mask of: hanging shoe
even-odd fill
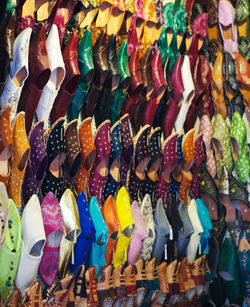
[[[78,47],[78,64],[79,70],[81,74],[81,79],[77,89],[71,102],[68,108],[67,112],[69,120],[78,119],[81,109],[88,92],[90,84],[93,78],[94,70],[94,65],[92,56],[91,35],[91,30],[87,29]]]
[[[114,301],[112,298],[113,293],[112,292],[116,290],[113,288],[112,271],[114,275],[114,272],[111,265],[105,267],[100,274],[97,282],[97,286],[98,304],[99,302],[98,306],[102,306],[102,307],[107,305],[110,306]]]
[[[2,108],[7,104],[11,104],[12,108],[12,120],[15,117],[21,93],[24,83],[28,77],[29,73],[28,62],[29,47],[30,37],[32,32],[32,28],[27,28],[18,36],[16,38],[14,42],[13,53],[13,61],[10,62],[10,72],[8,80],[0,97],[0,104]]]
[[[76,180],[79,169],[81,165],[82,159],[82,155],[79,142],[77,124],[78,126],[78,124],[77,120],[72,120],[74,121],[69,122],[66,127],[65,130],[65,135],[66,145],[67,155],[64,166],[64,179],[63,190],[66,190],[68,188],[72,190],[72,192],[75,188]]]
[[[146,283],[145,266],[145,265],[142,259],[140,259],[134,264],[135,272],[136,284],[137,292],[137,296],[135,301],[137,305],[137,306],[141,306],[143,302],[144,297],[146,292],[146,287],[147,287]]]
[[[0,95],[1,95],[8,80],[8,78],[10,70],[10,63],[13,59],[13,51],[14,39],[15,17],[14,12],[9,12],[3,23],[1,24],[0,29],[0,34],[1,38],[0,43],[2,47],[1,50],[1,66],[2,68],[0,76]]]
[[[135,224],[135,230],[133,234],[132,238],[130,242],[127,254],[127,258],[128,264],[134,264],[138,259],[139,261],[140,254],[143,246],[143,242],[147,237],[147,232],[143,219],[142,213],[139,206],[137,201],[133,201],[131,205],[131,210],[132,214]]]
[[[4,301],[6,300],[9,294],[14,281],[21,253],[21,222],[19,212],[14,202],[10,199],[8,202],[9,204],[9,215],[8,226],[6,230],[4,242],[1,249],[0,256],[1,265],[0,278],[3,282],[0,286],[0,293]]]
[[[141,252],[140,257],[146,265],[149,261],[150,261],[155,239],[155,227],[154,223],[153,214],[152,204],[150,198],[150,197],[147,193],[143,198],[141,206],[141,210],[143,217],[144,222],[147,232],[147,236],[148,237],[143,240],[143,246]]]
[[[44,122],[39,120],[32,128],[29,134],[28,138],[30,146],[30,156],[26,170],[23,183],[22,190],[22,202],[23,206],[25,206],[33,194],[38,195],[43,180],[45,176],[48,163],[48,158],[46,150],[45,140],[44,133]]]
[[[63,181],[64,179],[63,174],[63,170],[62,165],[66,158],[66,143],[64,133],[64,119],[60,118],[52,125],[50,129],[46,131],[45,137],[47,138],[47,147],[48,163],[48,167],[46,171],[46,174],[41,187],[41,193],[44,198],[49,192],[53,192],[59,201],[63,193]]]
[[[105,184],[108,176],[108,168],[111,150],[110,143],[110,121],[106,119],[98,128],[94,141],[96,149],[96,154],[95,161],[90,173],[89,178],[88,186],[90,195],[96,197],[98,201],[100,207],[102,206],[103,194],[105,188]]]
[[[87,193],[87,187],[89,175],[93,165],[95,158],[96,150],[95,145],[93,139],[91,127],[92,125],[92,118],[89,117],[82,121],[82,122],[80,127],[78,131],[80,145],[81,149],[82,157],[82,163],[78,172],[76,182],[75,188],[78,194],[83,191],[86,195]]]
[[[45,127],[47,127],[50,113],[53,107],[54,102],[58,94],[61,85],[65,77],[65,66],[61,51],[58,30],[57,25],[53,24],[47,38],[46,43],[51,74],[49,79],[43,90],[41,97],[40,97],[36,111],[36,115],[38,120],[43,120],[45,123]]]
[[[125,186],[127,189],[128,185],[128,175],[130,167],[132,160],[134,149],[132,138],[132,131],[130,122],[128,114],[123,115],[120,120],[122,124],[121,125],[121,130],[122,146],[122,150],[120,164],[120,182],[121,186]]]
[[[87,304],[89,306],[97,306],[99,305],[97,289],[97,282],[96,278],[95,267],[93,266],[91,267],[89,267],[87,271],[85,273],[86,288]],[[84,306],[86,306],[85,304]]]
[[[0,211],[1,217],[2,215],[0,226],[0,253],[5,239],[5,237],[8,226],[9,216],[9,204],[7,192],[5,186],[1,181],[0,183],[0,195],[1,197],[0,202],[2,205]]]
[[[125,304],[127,299],[126,294],[125,278],[125,274],[124,269],[125,271],[125,265],[120,264],[120,265],[116,267],[113,271],[113,288],[115,301],[114,305],[117,306],[120,304],[123,305]]]
[[[39,23],[37,27],[33,29],[31,36],[29,50],[29,76],[26,81],[22,90],[18,106],[18,111],[24,111],[26,116],[25,126],[27,134],[30,130],[33,122],[33,118],[40,98],[42,94],[42,92],[50,77],[51,73],[49,60],[46,46],[46,42],[45,27],[43,23]]]
[[[59,259],[60,245],[63,233],[61,209],[58,200],[52,192],[49,192],[43,200],[41,204],[41,207],[46,238],[46,243],[44,247],[42,259],[40,263],[39,270],[41,276],[46,285],[51,286],[54,282],[59,266]]]
[[[136,285],[135,270],[134,265],[130,265],[126,266],[124,271],[125,275],[125,282],[127,297],[126,305],[129,306],[133,306],[131,305],[135,303],[137,292]]]
[[[89,210],[95,229],[95,240],[92,244],[91,253],[90,251],[89,260],[89,266],[94,266],[99,270],[98,273],[100,273],[104,265],[105,266],[106,265],[105,256],[108,240],[109,232],[102,215],[101,211],[100,206],[96,198],[97,197],[92,197],[90,202],[89,205]]]
[[[71,252],[73,251],[75,243],[76,243],[77,239],[81,232],[79,213],[77,205],[76,200],[72,191],[67,189],[62,196],[60,202],[60,206],[62,214],[62,220],[63,236],[60,245],[59,271],[60,278],[65,277]],[[74,263],[74,254],[72,253],[72,263]]]
[[[50,114],[51,119],[53,123],[61,117],[65,116],[70,103],[80,82],[80,72],[78,67],[77,44],[77,37],[76,33],[73,33],[67,45],[64,49],[62,55],[65,66],[66,74],[59,91],[54,102],[53,107]]]
[[[148,139],[150,127],[149,125],[144,125],[146,126],[142,127],[135,137],[133,141],[134,145],[134,152],[131,170],[130,169],[129,188],[129,192],[131,200],[138,200],[142,198],[141,191],[144,179],[145,179],[145,174],[148,165],[150,161],[150,154],[149,143]]]
[[[231,2],[230,2],[226,0],[221,0],[219,1],[218,10],[218,17],[220,33],[223,41],[223,46],[225,51],[230,53],[233,57],[234,59],[234,52],[238,52],[237,35],[237,28],[234,22],[235,22],[235,12]]]
[[[238,252],[240,271],[241,287],[243,294],[244,297],[247,303],[249,303],[250,296],[249,293],[249,285],[248,287],[249,281],[249,254],[250,249],[249,242],[244,238],[242,238],[239,244]]]
[[[22,307],[22,294],[20,290],[21,289],[16,289],[13,291],[12,292],[8,298],[6,302],[6,307]],[[2,307],[4,306],[2,302],[2,306],[0,303],[0,305]]]
[[[110,135],[111,141],[110,139],[111,151],[109,162],[109,173],[106,181],[103,198],[106,200],[109,195],[115,196],[119,188],[120,182],[120,158],[122,150],[121,128],[121,123],[119,120],[118,122],[114,124],[111,128]]]
[[[14,124],[13,131],[13,153],[10,162],[11,172],[8,185],[8,193],[9,197],[13,199],[17,207],[21,207],[21,190],[25,173],[26,168],[30,154],[30,145],[29,145],[25,129],[25,112],[20,112],[16,117]]]
[[[0,152],[1,166],[0,177],[0,181],[4,183],[6,188],[8,187],[9,178],[11,173],[9,161],[11,157],[13,149],[13,133],[11,125],[11,107],[12,106],[8,105],[1,111],[0,116],[0,124],[1,122],[0,137],[1,141],[0,142]]]
[[[107,265],[111,265],[113,261],[114,254],[116,249],[118,238],[120,236],[121,232],[121,228],[117,214],[115,201],[112,195],[110,195],[106,200],[102,208],[102,214],[107,226],[109,233],[109,237],[106,250],[105,257],[105,258]]]
[[[71,260],[71,268],[73,272],[78,266],[83,264],[83,265],[87,266],[88,261],[88,257],[92,243],[94,242],[95,236],[95,230],[93,222],[91,218],[86,197],[83,191],[78,194],[77,201],[78,211],[79,213],[81,233],[80,234],[77,238],[77,240],[74,246],[74,249],[72,257],[74,258],[74,262],[73,264]]]
[[[33,284],[26,293],[25,297],[24,297],[22,306],[24,307],[28,307],[34,305],[38,306],[36,307],[41,307],[43,306],[41,289],[41,285],[39,281],[37,281],[33,283]]]
[[[79,266],[73,273],[75,276],[75,285],[74,289],[75,305],[77,304],[77,306],[81,307],[85,307],[87,303],[87,298],[85,282],[85,276],[84,274],[85,270],[85,266],[83,265],[81,266]]]
[[[127,260],[127,253],[129,245],[135,228],[135,223],[133,219],[131,208],[129,195],[125,187],[121,187],[119,191],[118,192],[116,199],[116,205],[117,215],[120,223],[121,229],[121,234],[118,240],[113,260],[114,268],[118,267],[120,264],[124,264]]]
[[[172,228],[168,220],[165,212],[163,206],[162,199],[159,199],[157,202],[154,214],[155,232],[155,240],[153,249],[152,254],[152,258],[156,258],[156,264],[160,265],[162,257],[163,257],[164,251],[166,252],[167,248],[168,241],[173,239],[173,235]],[[166,253],[164,256],[165,261],[167,257]]]
[[[19,263],[16,275],[15,280],[16,287],[20,289],[23,296],[26,292],[35,281],[37,276],[40,263],[43,253],[43,249],[46,241],[46,237],[43,222],[42,214],[40,204],[38,197],[34,194],[30,199],[25,207],[23,211],[21,220],[22,224],[22,243],[21,254]],[[30,227],[32,227],[32,232],[29,231]]]

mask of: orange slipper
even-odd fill
[[[82,190],[86,195],[87,191],[87,186],[89,175],[95,159],[95,145],[93,139],[91,127],[92,122],[92,118],[88,116],[82,123],[79,129],[79,138],[82,155],[82,163],[78,172],[76,186],[76,190],[79,194]]]
[[[187,172],[183,170],[181,170],[181,174],[182,178],[179,193],[179,200],[182,201],[182,199],[185,203],[187,207],[189,203],[188,200],[189,189],[193,178],[192,173],[189,171]]]
[[[11,171],[8,186],[8,192],[9,198],[13,199],[17,207],[21,207],[21,190],[26,168],[28,161],[30,153],[30,147],[26,133],[25,124],[25,112],[20,112],[16,117],[14,124],[13,133],[13,153],[10,161]]]
[[[183,164],[185,171],[189,171],[191,168],[195,160],[195,156],[194,139],[194,128],[190,130],[184,135],[182,145],[184,161],[184,164]]]

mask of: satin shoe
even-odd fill
[[[80,221],[81,232],[79,236],[78,235],[77,240],[74,246],[74,249],[72,257],[74,258],[74,262],[73,264],[71,260],[71,267],[72,271],[76,269],[79,265],[83,265],[82,264],[86,266],[88,262],[88,257],[92,243],[94,242],[95,236],[95,230],[93,222],[91,218],[86,197],[84,193],[85,192],[80,192],[77,198],[77,203]]]
[[[92,244],[91,253],[90,251],[89,260],[89,266],[95,266],[96,273],[100,273],[104,265],[105,266],[106,265],[105,256],[108,241],[109,233],[109,232],[104,220],[101,212],[100,205],[97,200],[96,197],[92,197],[90,202],[89,205],[89,210],[95,229],[95,240]]]
[[[60,202],[60,206],[62,214],[62,220],[63,236],[60,245],[59,271],[59,275],[61,278],[65,277],[66,273],[71,252],[74,248],[75,242],[76,244],[77,239],[81,232],[79,213],[76,200],[72,191],[68,189],[63,193]],[[72,263],[74,258],[74,256],[72,253]]]
[[[114,254],[113,263],[115,268],[122,264],[124,264],[127,260],[127,255],[128,247],[132,237],[135,227],[135,223],[132,215],[130,202],[129,195],[125,187],[121,187],[119,191],[118,192],[116,199],[116,207],[117,213],[121,228],[121,234],[119,238],[118,239],[117,246]]]
[[[34,194],[30,199],[27,204],[23,211],[21,222],[22,222],[22,241],[21,254],[19,263],[15,279],[15,283],[17,287],[21,290],[23,296],[35,281],[37,276],[40,263],[43,253],[43,249],[46,241],[45,230],[44,230],[42,214],[40,204],[38,197]],[[28,230],[32,227],[32,232]]]

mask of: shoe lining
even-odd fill
[[[30,251],[30,255],[36,257],[38,257],[42,255],[42,251],[45,243],[45,240],[41,240],[37,242],[36,242],[32,247]]]
[[[58,247],[60,243],[62,237],[62,233],[61,230],[57,230],[52,232],[48,235],[47,240],[47,245],[50,247]]]

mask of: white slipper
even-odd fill
[[[192,264],[195,259],[197,252],[198,249],[200,245],[200,234],[204,231],[199,218],[197,209],[196,202],[194,199],[192,199],[188,207],[187,207],[190,220],[192,224],[194,231],[194,232],[191,237],[187,248],[187,256],[191,264]]]
[[[32,28],[27,28],[21,32],[16,38],[14,42],[13,51],[13,61],[10,62],[10,74],[2,94],[0,97],[0,103],[1,109],[8,104],[11,104],[12,108],[12,120],[15,117],[19,100],[23,86],[29,74],[28,65],[29,49],[30,37],[32,32]],[[17,78],[18,74],[22,72],[22,74]]]
[[[183,126],[186,119],[187,113],[194,97],[194,84],[193,82],[191,70],[190,63],[188,55],[186,55],[185,54],[183,63],[181,69],[182,78],[184,87],[183,97],[183,101],[175,123],[175,127],[176,131],[178,134],[182,132],[183,132]]]
[[[53,24],[50,31],[48,36],[46,42],[47,51],[50,65],[51,73],[50,78],[44,88],[41,96],[39,100],[37,109],[36,113],[38,120],[44,120],[46,127],[49,117],[50,113],[57,95],[59,91],[61,85],[65,77],[65,67],[63,59],[61,50],[59,37],[57,25]]]
[[[23,296],[27,290],[32,284],[36,280],[39,266],[43,253],[43,249],[46,241],[46,237],[43,222],[42,214],[40,204],[38,197],[34,194],[30,199],[24,208],[21,220],[22,224],[22,240],[21,255],[16,275],[15,281],[16,287],[20,289]]]

